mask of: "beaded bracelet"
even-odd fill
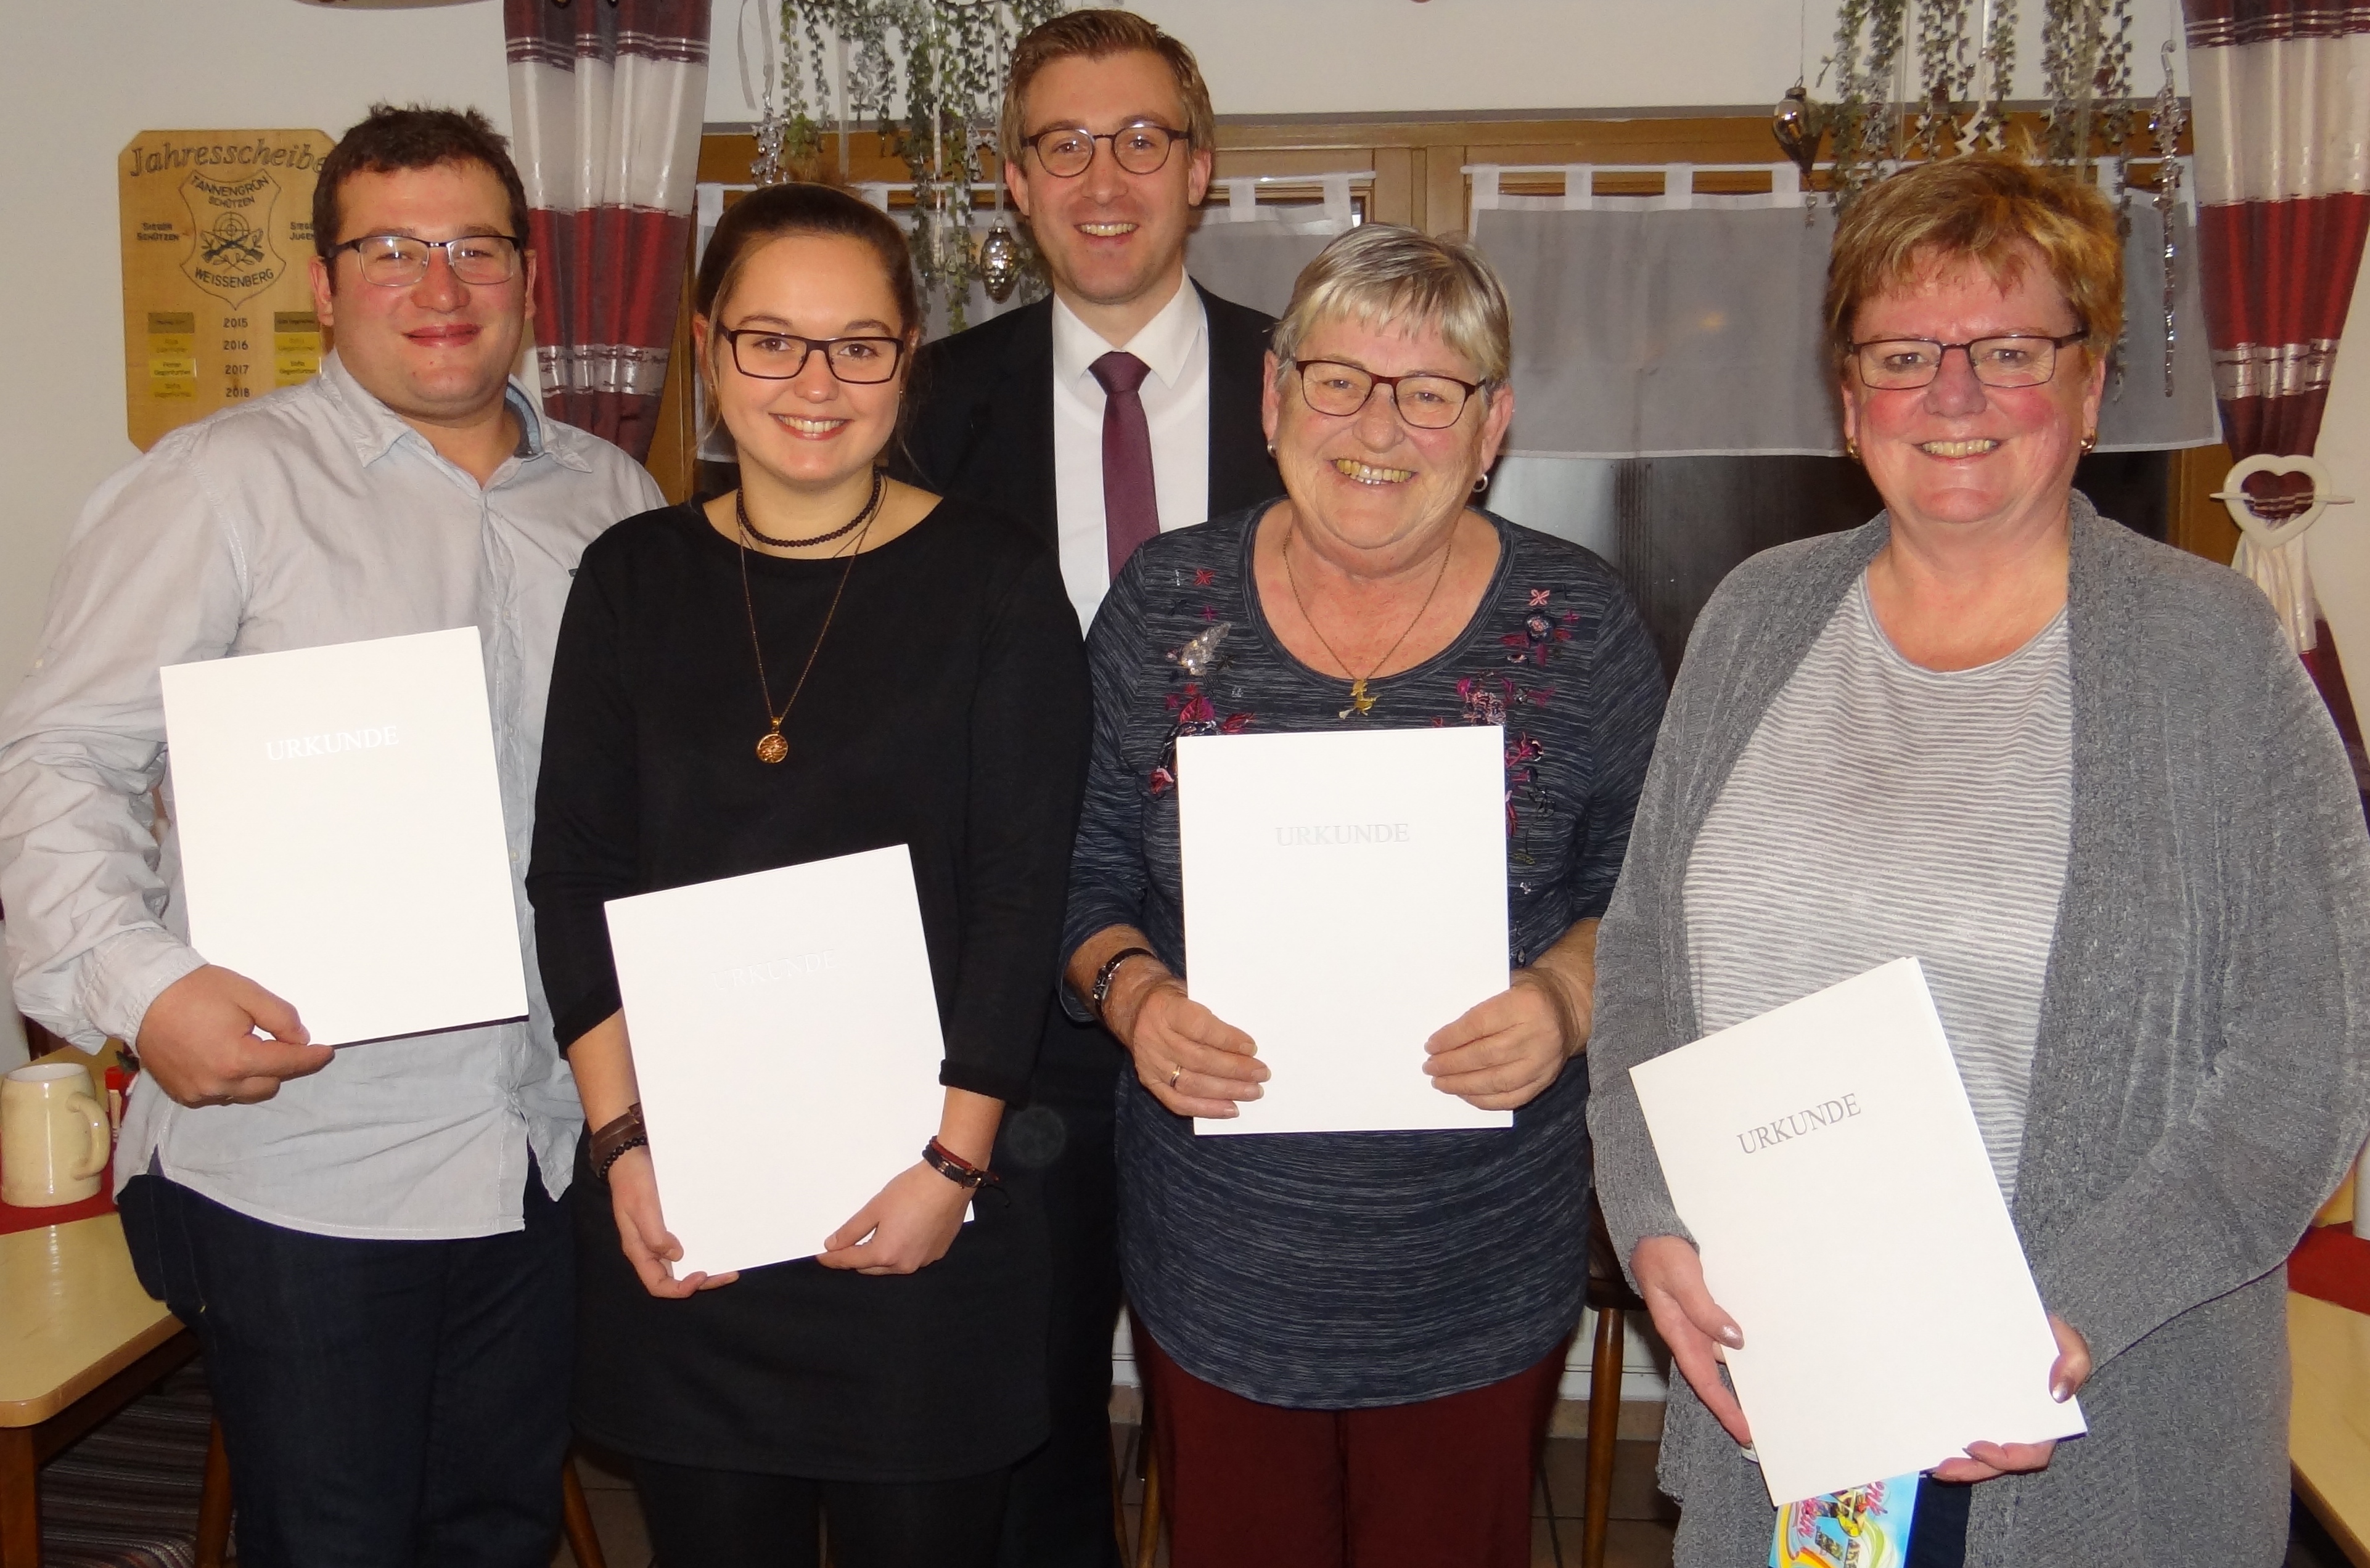
[[[623,1114],[592,1133],[590,1143],[590,1161],[595,1178],[604,1181],[610,1170],[624,1154],[634,1148],[647,1148],[649,1142],[640,1105],[638,1101]]]

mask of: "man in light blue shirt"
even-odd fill
[[[527,903],[515,897],[532,1008],[528,1021],[349,1047],[316,1047],[289,1003],[190,948],[178,879],[157,670],[161,665],[475,625],[481,634],[514,879],[525,867],[551,647],[578,555],[609,523],[661,502],[649,475],[608,442],[545,419],[510,373],[524,340],[534,274],[523,194],[503,142],[480,114],[379,108],[349,133],[320,170],[312,270],[317,312],[338,345],[316,379],[173,432],[93,496],[57,577],[34,667],[0,715],[0,899],[8,910],[6,958],[21,1008],[76,1044],[132,1040],[142,1062],[116,1159],[119,1200],[142,1280],[198,1331],[225,1432],[244,1564],[545,1564],[557,1531],[574,1309],[565,1196],[582,1116],[536,981]],[[373,897],[322,867],[317,897],[325,923]]]

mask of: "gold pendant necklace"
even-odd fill
[[[1454,532],[1430,589],[1412,618],[1379,659],[1363,675],[1357,675],[1327,639],[1311,614],[1299,588],[1290,557],[1290,546],[1297,531],[1296,512],[1280,551],[1294,601],[1308,628],[1351,681],[1350,704],[1336,715],[1340,719],[1364,715],[1373,709],[1378,699],[1367,691],[1368,683],[1386,665],[1419,623],[1438,592],[1455,546]]]
[[[763,764],[779,764],[788,757],[788,745],[780,731],[814,666],[856,562],[862,550],[885,494],[885,472],[876,471],[870,498],[864,510],[846,527],[858,531],[816,639],[788,702],[777,714],[773,710],[746,564],[752,536],[765,538],[751,526],[741,497],[736,491],[736,520],[740,525],[739,559],[747,617],[765,708],[771,722],[755,745],[755,755]]]

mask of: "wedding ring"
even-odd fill
[[[1168,1083],[1168,1088],[1174,1091],[1184,1070],[1180,1062],[1174,1069]]]

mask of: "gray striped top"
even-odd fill
[[[1764,717],[1709,813],[1687,868],[1684,894],[1697,1011],[1705,1033],[1718,1031],[1904,955],[1920,958],[2004,1196],[2012,1201],[2042,989],[2070,849],[2071,686],[2065,613],[2018,651],[1985,666],[1949,673],[1921,669],[1899,655],[1876,624],[1862,575]]]

